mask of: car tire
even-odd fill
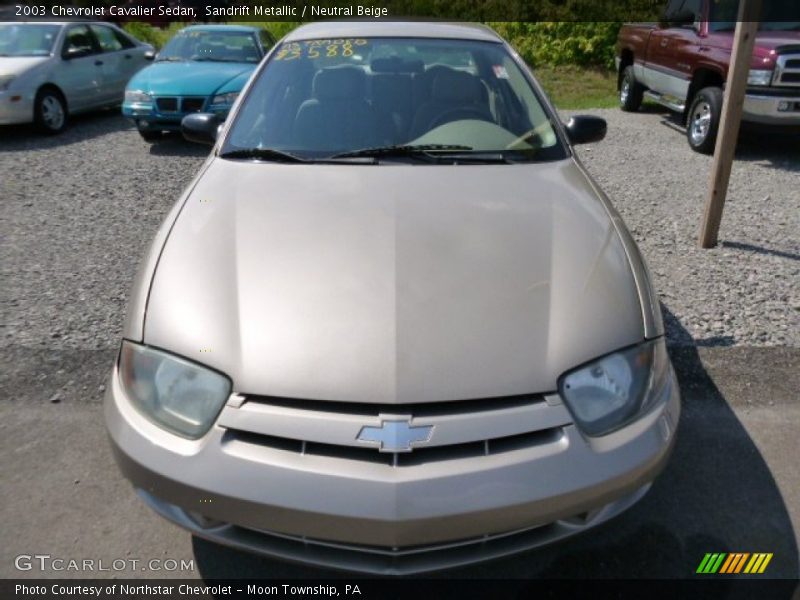
[[[62,94],[56,88],[44,88],[37,93],[34,103],[34,121],[37,129],[43,133],[51,135],[59,134],[66,128],[68,114],[66,104]]]
[[[143,140],[149,143],[154,143],[160,141],[164,136],[163,131],[147,131],[139,129],[138,131]]]
[[[630,112],[638,111],[643,101],[644,86],[637,82],[635,78],[633,66],[629,65],[624,69],[620,83],[620,92],[619,97],[620,107],[623,111]]]
[[[692,101],[687,115],[686,126],[687,139],[691,148],[699,153],[712,154],[714,150],[717,136],[723,101],[723,92],[721,88],[713,86],[701,89],[697,92]]]

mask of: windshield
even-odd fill
[[[800,2],[764,2],[762,6],[761,22],[758,28],[762,31],[800,31]],[[711,17],[709,25],[710,30],[718,32],[725,31],[734,31],[738,12],[739,0],[713,0],[711,7]]]
[[[257,63],[261,57],[261,52],[258,46],[255,34],[247,32],[234,32],[191,30],[184,30],[175,35],[164,47],[158,55],[158,61],[190,60],[195,61],[238,62]]]
[[[52,51],[60,26],[56,25],[22,24],[4,23],[0,25],[0,56],[48,56]]]
[[[499,157],[517,160],[548,160],[565,158],[565,152],[533,87],[502,44],[490,42],[402,38],[354,38],[331,40],[313,40],[285,43],[278,47],[245,98],[222,148],[223,155],[243,150],[270,149],[307,159],[320,159],[367,150],[364,155],[395,156],[421,151],[440,154],[446,152]]]

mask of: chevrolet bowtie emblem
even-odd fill
[[[377,443],[379,451],[389,453],[411,452],[415,444],[428,442],[431,437],[433,426],[412,426],[408,420],[382,420],[380,427],[364,426],[356,437],[360,442]]]

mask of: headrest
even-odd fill
[[[388,97],[410,95],[412,83],[411,75],[403,73],[380,73],[370,76],[370,82],[372,87],[373,95],[378,94]]]
[[[70,44],[75,47],[91,46],[90,38],[87,34],[81,33],[75,33],[70,36]]]
[[[480,101],[482,97],[482,85],[476,77],[468,73],[461,71],[450,70],[443,71],[436,75],[433,82],[431,95],[433,100],[452,101],[456,101],[464,103],[472,103]]]
[[[327,99],[366,98],[366,76],[363,70],[354,66],[342,66],[322,69],[315,75],[312,88],[314,97],[318,99]]]
[[[406,60],[396,56],[386,58],[374,59],[370,64],[370,68],[373,73],[420,73],[424,71],[424,63],[421,59]]]

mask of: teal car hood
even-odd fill
[[[157,96],[206,96],[219,91],[239,91],[258,64],[252,63],[184,61],[180,62],[157,62],[136,74],[128,84],[127,89],[143,91]]]

